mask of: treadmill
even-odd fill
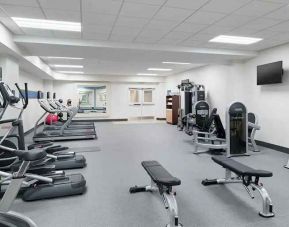
[[[61,127],[67,121],[69,121],[69,124],[68,124],[66,129],[91,129],[95,128],[94,122],[89,122],[81,121],[77,122],[73,121],[73,119],[78,112],[78,108],[74,107],[68,108],[60,103],[57,99],[56,101],[56,93],[53,93],[53,99],[50,99],[50,92],[47,92],[47,99],[46,97],[47,102],[52,109],[57,110],[58,110],[62,113],[67,113],[67,117],[68,119],[64,122],[60,122],[52,123],[51,127],[56,126]]]
[[[76,140],[95,139],[97,138],[95,128],[91,129],[84,129],[66,130],[71,121],[73,116],[69,116],[71,117],[63,124],[59,130],[45,130],[41,132],[37,132],[41,124],[40,123],[43,118],[49,113],[53,114],[57,114],[64,111],[61,111],[57,109],[52,109],[46,99],[43,99],[43,93],[40,91],[38,91],[38,101],[40,105],[45,111],[44,113],[37,121],[34,128],[34,133],[33,140],[34,142],[51,141],[57,141]]]
[[[61,99],[57,100],[56,98],[56,94],[54,91],[53,96],[53,101],[54,103],[58,108],[59,109],[63,110],[65,113],[67,110],[71,111],[71,112],[73,115],[74,116],[78,113],[79,107],[72,107],[68,108],[67,106],[63,105],[63,100]],[[72,119],[70,124],[73,125],[93,125],[94,127],[94,122],[88,121],[78,120],[74,120]]]

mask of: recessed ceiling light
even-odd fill
[[[54,64],[49,66],[52,66],[50,67],[59,68],[83,68],[83,65],[66,65]]]
[[[75,22],[60,21],[52,20],[40,19],[24,18],[16,17],[12,17],[12,18],[16,24],[20,27],[29,28],[33,28],[51,30],[59,30],[66,31],[81,32],[81,23]]]
[[[137,75],[142,76],[156,76],[159,74],[151,73],[137,73]]]
[[[182,65],[189,65],[192,63],[184,62],[161,62],[164,64],[169,64]]]
[[[85,58],[71,57],[63,57],[49,56],[42,56],[42,58],[55,59],[66,59],[77,60],[81,60]]]
[[[234,44],[247,45],[255,43],[260,41],[264,39],[260,38],[246,37],[237,36],[234,36],[220,35],[208,41],[210,42],[225,43]]]
[[[172,69],[164,68],[149,68],[146,70],[153,71],[172,71]]]
[[[84,72],[80,71],[58,71],[56,72],[67,74],[84,74]]]

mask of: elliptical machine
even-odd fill
[[[27,84],[25,84],[25,96],[16,83],[21,99],[17,98],[7,85],[2,82],[0,85],[0,96],[2,100],[1,111],[1,115],[2,117],[8,105],[21,110],[17,119],[13,119],[1,120],[0,123],[11,123],[12,127],[4,134],[0,141],[0,148],[3,151],[0,154],[1,160],[1,169],[6,171],[0,171],[0,176],[4,178],[0,183],[1,185],[1,191],[6,193],[9,188],[5,188],[9,182],[14,177],[14,173],[10,173],[9,171],[14,171],[20,169],[22,164],[10,169],[10,165],[5,166],[6,156],[3,162],[3,154],[6,150],[13,157],[17,157],[19,158],[12,163],[21,162],[23,158],[15,152],[19,150],[24,152],[29,162],[21,173],[25,178],[17,192],[18,193],[21,187],[22,199],[26,201],[31,201],[35,200],[83,194],[86,190],[86,182],[82,174],[65,174],[64,171],[48,172],[51,170],[50,166],[46,172],[47,162],[47,157],[48,159],[55,157],[52,155],[48,155],[44,149],[42,154],[46,155],[38,159],[38,155],[34,161],[33,154],[39,149],[35,149],[27,151],[25,148],[23,125],[21,117],[23,112],[28,104],[28,91]],[[18,138],[18,143],[13,147],[8,147],[3,145],[4,142],[9,140],[12,136]],[[16,104],[20,102],[22,99],[23,105],[22,107],[17,107]],[[32,172],[32,168],[29,167],[39,167],[41,168]],[[17,127],[19,133],[13,134]],[[44,167],[45,174],[41,172]],[[18,144],[18,148],[14,147]],[[25,174],[22,173],[25,169]],[[44,175],[37,175],[42,174]]]

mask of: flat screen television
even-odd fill
[[[277,61],[279,62],[275,62],[267,64],[257,66],[257,85],[273,84],[278,83],[282,83],[283,67],[282,68],[283,62],[281,61]]]

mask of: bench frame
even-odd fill
[[[262,199],[262,211],[258,212],[261,217],[271,218],[269,217],[274,217],[272,201],[267,191],[264,187],[262,183],[259,183],[259,177],[256,177],[253,181],[252,177],[239,175],[230,170],[225,168],[225,178],[222,178],[210,180],[207,179],[201,182],[205,186],[216,184],[222,184],[239,183],[243,184],[244,187],[251,198],[254,199],[254,195],[253,194],[248,187],[248,186],[252,186],[252,191],[258,191]],[[237,176],[233,177],[232,178],[232,174],[233,173]]]
[[[135,186],[130,188],[129,191],[130,193],[145,192],[160,192],[158,193],[162,196],[163,202],[165,207],[168,212],[169,218],[169,223],[165,226],[168,227],[182,227],[183,225],[179,222],[178,209],[178,205],[176,199],[176,192],[174,191],[172,186],[167,186],[160,184],[155,183],[151,177],[151,184],[146,186]]]

